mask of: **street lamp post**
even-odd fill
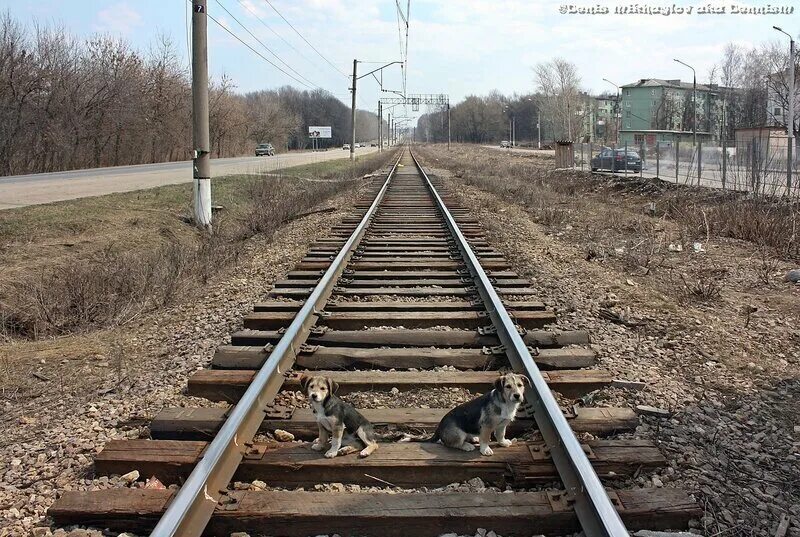
[[[790,41],[789,70],[789,80],[788,85],[789,89],[788,98],[788,113],[787,122],[788,148],[787,155],[788,159],[787,168],[787,195],[789,195],[791,190],[793,163],[794,141],[795,97],[795,42],[792,36],[777,26],[773,26],[773,28],[789,37]]]
[[[614,113],[615,117],[615,143],[619,145],[620,109],[620,87],[616,84],[605,78],[603,80],[616,87],[617,93],[615,104],[615,111]]]
[[[696,73],[695,69],[691,66],[680,60],[674,58],[674,61],[683,65],[691,69],[693,73],[693,141],[695,150],[697,150],[697,111],[696,88]]]

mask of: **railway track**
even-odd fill
[[[629,408],[596,408],[574,405],[575,398],[611,383],[611,375],[597,368],[587,333],[544,330],[556,317],[536,299],[536,292],[488,242],[479,224],[405,151],[389,169],[383,170],[354,212],[313,244],[306,256],[244,320],[244,329],[231,335],[231,344],[218,347],[211,366],[190,378],[187,394],[227,403],[231,406],[165,408],[150,422],[151,439],[110,441],[94,460],[96,475],[123,474],[135,470],[181,490],[140,488],[65,492],[48,512],[58,526],[80,524],[157,535],[226,535],[240,530],[254,535],[299,536],[325,534],[392,536],[438,535],[451,532],[474,535],[478,528],[490,528],[502,535],[563,534],[583,530],[586,535],[628,535],[626,529],[682,528],[701,513],[686,492],[678,489],[617,487],[628,478],[667,463],[655,445],[647,441],[612,438],[635,428],[639,420]],[[353,455],[326,459],[309,447],[318,430],[309,406],[279,405],[275,398],[280,391],[299,391],[299,371],[315,369],[339,382],[340,393],[457,388],[484,393],[503,368],[526,374],[533,384],[526,392],[532,415],[516,420],[508,433],[518,438],[510,448],[496,448],[492,457],[451,450],[438,444],[385,442],[366,460]],[[448,408],[359,408],[379,431],[432,431]],[[476,478],[507,492],[467,493],[438,488]],[[388,488],[392,491],[320,492],[314,486],[327,483]],[[260,439],[278,429],[292,433],[301,442],[278,442]],[[230,481],[261,481],[268,486],[233,491]]]

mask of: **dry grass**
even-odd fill
[[[682,226],[689,238],[727,237],[746,241],[772,249],[776,255],[788,259],[800,259],[800,238],[798,234],[800,222],[800,202],[774,198],[755,198],[746,194],[674,185],[654,179],[642,179],[634,177],[619,178],[576,171],[552,171],[552,156],[517,153],[512,159],[504,152],[456,146],[452,152],[441,151],[429,152],[423,147],[421,151],[427,155],[427,164],[449,168],[463,182],[491,192],[517,204],[524,205],[540,224],[557,227],[567,222],[571,204],[581,203],[589,195],[602,202],[613,197],[638,197],[651,212],[651,216],[661,216]],[[638,226],[635,222],[617,220],[621,213],[608,209],[608,227],[618,230],[627,225]]]
[[[95,220],[107,218],[102,210],[85,214],[75,211],[71,219],[61,222],[62,236],[54,229],[19,242],[13,230],[26,228],[21,222],[30,221],[32,212],[40,220],[48,215],[48,207],[35,207],[16,210],[14,215],[2,214],[6,243],[0,253],[14,265],[0,278],[0,336],[30,338],[80,332],[124,324],[140,314],[173,303],[188,280],[205,282],[221,269],[235,263],[243,252],[247,239],[257,235],[271,236],[287,221],[312,209],[342,192],[362,184],[361,177],[388,162],[390,156],[386,154],[362,158],[354,165],[328,162],[317,177],[326,181],[302,181],[289,174],[248,176],[221,190],[226,209],[216,220],[213,234],[199,232],[180,218],[181,205],[171,206],[175,213],[154,225],[144,215],[126,220],[117,234],[90,233]],[[24,251],[38,243],[63,241],[74,244],[76,230],[87,237],[92,246],[51,260],[37,258],[32,260]],[[86,205],[86,200],[53,204],[51,210],[63,218],[70,204]],[[133,203],[141,193],[113,196]],[[294,172],[307,175],[315,171],[304,165]],[[164,189],[183,190],[183,185]],[[180,205],[186,198],[175,197]],[[104,206],[101,197],[97,206]]]

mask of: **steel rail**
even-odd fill
[[[294,362],[301,346],[305,341],[332,292],[335,285],[364,235],[372,217],[383,198],[400,161],[399,156],[373,202],[352,234],[345,243],[246,390],[188,478],[171,502],[151,534],[158,537],[199,537],[203,532],[234,474],[266,414],[266,409],[278,392],[284,380],[284,373],[290,369]]]
[[[490,280],[447,207],[415,156],[411,154],[416,165],[445,220],[467,265],[499,338],[512,365],[516,371],[526,373],[532,384],[526,389],[525,398],[534,408],[534,417],[544,439],[551,451],[551,455],[567,493],[566,502],[573,505],[583,530],[588,537],[610,536],[617,537],[628,537],[629,534],[552,393]]]

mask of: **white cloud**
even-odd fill
[[[94,23],[92,25],[93,30],[97,32],[128,36],[138,27],[142,25],[142,15],[126,2],[119,2],[101,10],[96,14]]]

